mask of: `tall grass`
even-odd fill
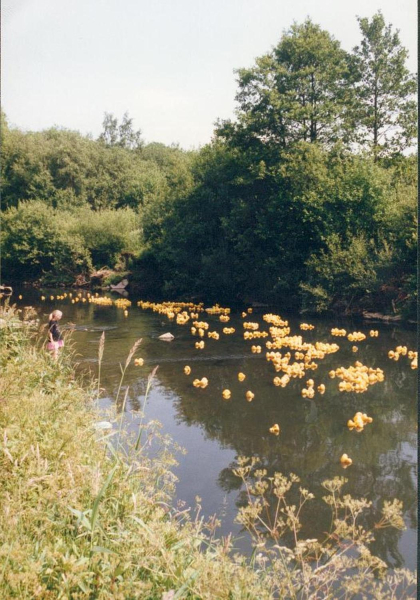
[[[304,557],[295,520],[297,543],[292,557],[283,548],[278,556],[272,556],[260,538],[253,568],[239,555],[231,557],[231,540],[217,541],[208,538],[202,519],[171,507],[174,477],[171,471],[174,459],[166,438],[145,421],[131,438],[128,433],[121,444],[120,417],[115,413],[111,432],[94,427],[101,418],[96,409],[99,383],[86,388],[75,377],[68,347],[64,348],[57,363],[31,338],[30,325],[22,325],[14,309],[8,308],[0,316],[7,322],[0,329],[2,377],[0,387],[0,598],[145,599],[181,598],[230,599],[265,599],[277,597],[315,598],[353,598],[357,594],[388,598],[408,598],[407,585],[413,585],[413,576],[406,572],[388,575],[381,564],[360,551],[352,563],[337,547],[353,535],[349,528],[344,531],[335,546],[327,546],[317,572]],[[250,493],[248,509],[240,513],[243,525],[252,529],[254,517],[259,515],[248,479],[254,475],[245,460],[236,471]],[[146,428],[162,444],[159,456],[151,460],[142,450],[141,433]],[[343,500],[334,488],[333,511]],[[333,588],[330,583],[332,567],[337,583]],[[147,394],[153,384],[154,372],[148,379]],[[281,503],[290,508],[285,494]],[[260,523],[256,530],[260,536]]]

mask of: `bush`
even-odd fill
[[[361,306],[377,285],[377,271],[379,260],[379,256],[373,243],[360,236],[353,238],[346,248],[338,235],[334,234],[327,240],[327,248],[316,255],[312,255],[307,263],[307,281],[300,284],[303,308],[308,311],[321,312],[333,309],[346,312],[350,312],[354,305]]]
[[[10,280],[26,280],[31,281],[43,279],[44,283],[72,283],[79,274],[88,275],[92,268],[106,265],[124,269],[121,253],[126,252],[128,256],[136,256],[139,252],[141,240],[140,218],[132,209],[127,209],[94,211],[86,207],[78,210],[57,211],[47,206],[43,201],[35,201],[20,202],[17,208],[11,207],[3,214],[2,241],[2,267],[3,277]]]
[[[2,256],[2,274],[5,279],[16,280],[38,280],[47,273],[59,279],[74,278],[75,274],[88,272],[91,267],[90,257],[79,236],[69,236],[57,219],[56,212],[41,201],[27,201],[9,209],[3,214],[1,238]]]
[[[128,208],[115,210],[109,209],[93,211],[87,207],[70,215],[65,213],[58,217],[61,227],[66,230],[67,235],[80,238],[85,249],[89,252],[93,266],[99,268],[106,265],[114,267],[123,251],[135,255],[139,253],[141,241],[140,217],[133,210]]]

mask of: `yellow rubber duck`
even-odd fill
[[[343,468],[346,468],[351,465],[353,461],[352,460],[345,452],[341,457],[340,460],[341,464]]]

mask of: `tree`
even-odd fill
[[[416,91],[416,77],[409,72],[405,65],[408,54],[407,50],[401,45],[398,32],[392,32],[392,25],[386,25],[382,14],[379,10],[370,21],[366,18],[358,18],[363,37],[360,45],[354,48],[355,66],[358,80],[355,88],[357,100],[353,117],[355,134],[355,141],[364,146],[368,145],[377,161],[381,157],[401,152],[412,145],[416,136],[416,103],[414,95]]]
[[[239,103],[238,115],[239,119],[238,129],[248,131],[248,138],[244,141],[248,146],[251,138],[256,138],[264,144],[273,144],[277,147],[286,148],[292,143],[302,141],[332,144],[344,135],[344,120],[347,97],[350,92],[349,77],[349,57],[339,44],[329,33],[307,19],[302,25],[294,24],[271,53],[257,59],[255,67],[239,70],[239,91],[236,98]],[[219,127],[219,134],[223,137],[229,137],[229,122]]]
[[[126,149],[137,150],[143,146],[143,142],[141,138],[141,130],[134,131],[133,126],[133,119],[129,117],[128,112],[124,113],[121,124],[118,124],[118,119],[114,117],[112,113],[105,112],[103,123],[103,131],[97,139],[108,146],[118,146]]]

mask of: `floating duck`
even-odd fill
[[[184,372],[186,375],[190,375],[191,373],[191,367],[187,365],[187,366],[184,367]]]
[[[362,341],[366,339],[366,335],[361,332],[354,332],[349,334],[348,333],[347,339],[352,342],[357,342]]]
[[[287,327],[288,325],[288,321],[284,321],[279,315],[275,315],[270,313],[268,314],[263,315],[263,320],[274,325],[278,327]]]
[[[278,436],[280,432],[280,428],[278,424],[274,424],[271,428],[269,428],[270,433],[272,433],[277,436]]]
[[[231,397],[231,391],[228,389],[224,389],[222,393],[223,398],[226,400],[230,399]]]
[[[197,379],[196,378],[193,382],[194,387],[201,388],[203,389],[207,387],[208,383],[208,379],[204,377],[201,380]]]
[[[134,364],[137,366],[143,366],[144,364],[144,359],[142,358],[137,358],[134,360]]]
[[[366,413],[357,412],[352,419],[347,420],[347,426],[350,430],[355,429],[359,432],[363,430],[365,425],[373,422],[373,418],[368,416]]]
[[[251,391],[247,391],[246,394],[246,398],[248,402],[249,402],[253,400],[255,396],[253,392]]]
[[[353,461],[352,460],[345,452],[341,457],[340,459],[341,465],[344,467],[342,468],[346,468],[351,465]]]
[[[332,329],[331,330],[331,334],[334,336],[341,337],[345,337],[347,333],[345,329],[342,329],[334,328]]]
[[[254,331],[259,329],[259,324],[255,322],[244,322],[243,325],[244,329],[251,330],[253,330]]]
[[[378,382],[384,381],[384,372],[379,368],[375,369],[369,368],[358,361],[356,361],[353,366],[346,368],[340,367],[334,371],[334,376],[330,370],[330,377],[336,377],[340,378],[339,389],[341,391],[361,393],[366,392],[369,386]]]
[[[242,382],[245,380],[246,376],[244,373],[240,372],[239,374],[238,372],[238,379],[241,383]]]

